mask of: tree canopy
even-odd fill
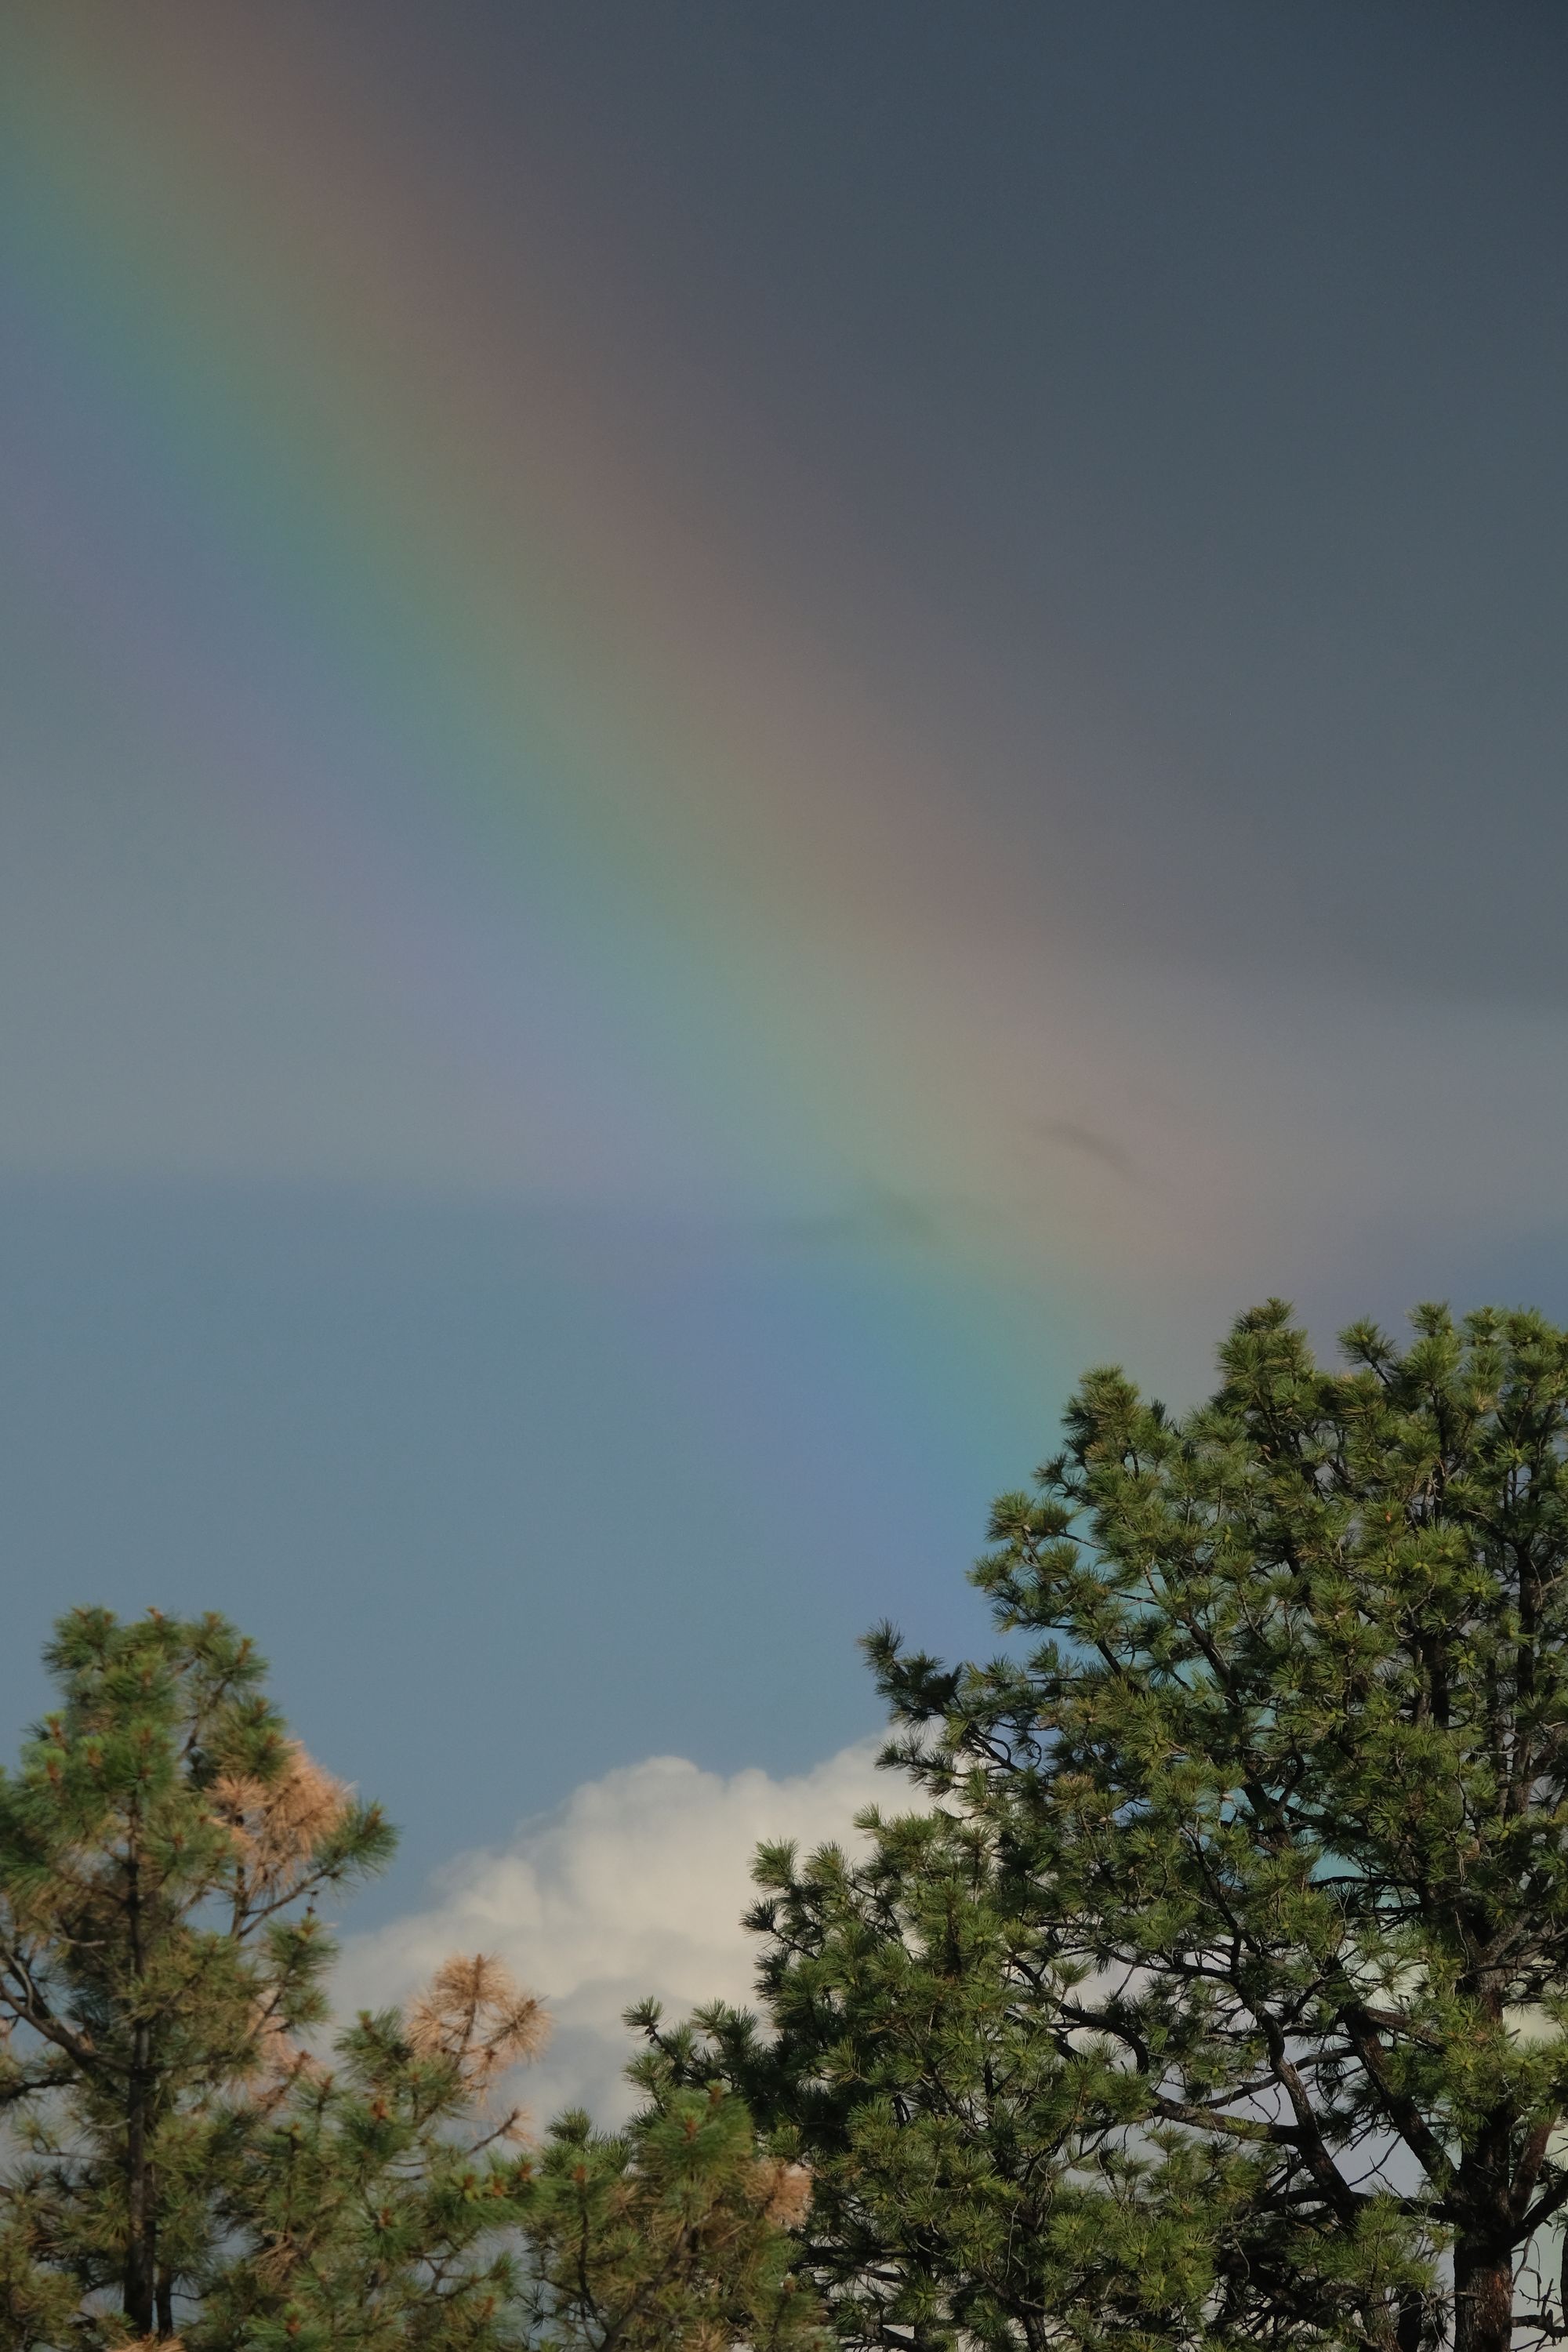
[[[72,1612],[48,1654],[61,1695],[0,1790],[0,2352],[93,2352],[179,2334],[195,2352],[810,2352],[825,2328],[877,2352],[1501,2351],[1568,2335],[1568,1335],[1527,1312],[1419,1310],[1408,1346],[1356,1325],[1329,1367],[1277,1301],[1234,1326],[1211,1401],[1178,1417],[1112,1370],[1089,1374],[1032,1488],[1002,1496],[977,1570],[1003,1643],[989,1663],[947,1666],[883,1628],[868,1643],[910,1804],[864,1815],[854,1838],[805,1857],[781,1844],[759,1856],[760,2008],[668,2025],[645,2007],[637,2115],[618,2132],[572,2113],[523,2146],[506,2085],[542,2034],[541,2006],[485,1956],[454,1957],[413,2003],[330,2030],[319,1897],[382,1861],[391,1832],[301,1751],[263,1691],[261,1662],[229,1626]]]
[[[693,2075],[719,2068],[818,2175],[808,2260],[848,2336],[889,2344],[1344,2342],[1409,2351],[1450,2331],[1458,2352],[1504,2352],[1517,2332],[1550,2340],[1568,2325],[1549,2249],[1568,2198],[1568,1337],[1531,1313],[1418,1311],[1406,1349],[1363,1324],[1344,1334],[1342,1365],[1324,1368],[1278,1301],[1235,1325],[1212,1402],[1178,1419],[1112,1370],[1089,1375],[1068,1408],[1066,1448],[994,1509],[991,1549],[975,1571],[1006,1644],[989,1664],[947,1667],[881,1630],[870,1655],[899,1728],[889,1755],[935,1803],[926,1816],[868,1817],[868,1851],[763,1854],[761,2021],[714,2010],[665,2044]]]
[[[62,1696],[26,1748],[19,1772],[0,1778],[0,2101],[23,2160],[11,2176],[0,2221],[0,2268],[12,2340],[47,2342],[100,2300],[141,2336],[173,2333],[176,2302],[202,2279],[223,2226],[223,2207],[256,2115],[286,2088],[299,2060],[295,2037],[324,2018],[321,1978],[331,1953],[312,1908],[315,1895],[378,1865],[392,1837],[376,1809],[358,1804],[304,1756],[261,1690],[263,1665],[251,1646],[216,1617],[188,1624],[155,1616],[124,1626],[102,1610],[80,1610],[63,1620],[47,1657]]]
[[[61,1696],[0,1788],[0,2340],[4,2352],[89,2352],[180,2338],[190,2352],[717,2352],[742,2339],[763,2352],[805,2352],[820,2330],[816,2304],[790,2261],[809,2185],[801,2171],[758,2150],[749,2113],[733,2091],[692,2092],[653,2059],[638,2069],[639,2110],[621,2133],[595,2133],[584,2116],[566,2116],[537,2147],[522,2141],[507,2079],[543,2040],[544,2013],[492,1957],[454,1955],[412,2002],[331,2032],[324,1980],[333,1952],[316,1899],[382,1863],[392,1844],[388,1825],[305,1755],[266,1696],[256,1651],[219,1618],[120,1623],[105,1611],[80,1610],[63,1619],[47,1657]]]

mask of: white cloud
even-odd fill
[[[569,2104],[583,2104],[605,2122],[620,2117],[627,2103],[619,2074],[633,2048],[621,2014],[632,2001],[654,1994],[676,2013],[714,1997],[742,2003],[751,1998],[755,1942],[739,1924],[754,1894],[749,1869],[758,1842],[789,1836],[807,1849],[826,1842],[854,1843],[853,1816],[872,1800],[897,1809],[907,1800],[907,1784],[874,1769],[875,1739],[847,1748],[799,1777],[778,1780],[755,1768],[724,1778],[680,1758],[653,1758],[581,1786],[557,1812],[523,1823],[509,1848],[461,1855],[436,1876],[429,1906],[344,1943],[336,1988],[342,2011],[400,2002],[449,1952],[484,1950],[504,1958],[523,1983],[546,1998],[555,2025],[549,2051],[521,2087],[538,2120]]]

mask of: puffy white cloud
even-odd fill
[[[755,1768],[724,1778],[678,1757],[653,1758],[581,1786],[557,1812],[523,1823],[508,1848],[461,1855],[435,1877],[429,1906],[345,1943],[336,1989],[343,2010],[400,2002],[452,1951],[485,1951],[503,1957],[524,1984],[545,1996],[555,2025],[549,2051],[521,2086],[535,2118],[579,2103],[607,2122],[626,2111],[620,2073],[633,2047],[621,2014],[633,2000],[657,1994],[673,2012],[717,1997],[742,2003],[751,1996],[754,1946],[739,1922],[753,1895],[749,1866],[759,1841],[789,1836],[806,1849],[829,1841],[854,1843],[853,1817],[872,1800],[895,1808],[908,1800],[907,1784],[874,1769],[875,1739],[846,1748],[799,1777],[776,1779]]]

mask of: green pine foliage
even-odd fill
[[[1154,2123],[1139,2082],[1097,2038],[1074,2034],[1065,2014],[1081,1974],[1053,1961],[1035,1913],[1008,1884],[984,1825],[943,1811],[899,1819],[868,1815],[871,1851],[862,1859],[831,1846],[801,1862],[785,1844],[763,1850],[757,1873],[767,1893],[752,1921],[769,1938],[760,1980],[768,2023],[717,2007],[661,2042],[669,2061],[689,2080],[709,2073],[743,2085],[772,2126],[774,2149],[810,2163],[815,2194],[800,2259],[846,2343],[921,2352],[1178,2346],[1207,2340],[1222,2272],[1241,2263],[1256,2168],[1244,2151],[1207,2149]]]
[[[764,2025],[712,2012],[689,2062],[725,2073],[818,2175],[808,2258],[851,2340],[924,2345],[1316,2344],[1490,2352],[1568,2333],[1555,2265],[1568,2185],[1568,1336],[1530,1313],[1418,1311],[1406,1349],[1363,1325],[1345,1335],[1343,1368],[1324,1368],[1277,1302],[1235,1326],[1214,1401],[1179,1422],[1114,1370],[1090,1374],[1070,1404],[1066,1450],[994,1510],[994,1549],[976,1570],[1007,1645],[991,1664],[948,1669],[883,1631],[869,1647],[900,1732],[889,1752],[937,1804],[928,1820],[869,1821],[869,1857],[763,1855]]]
[[[105,1611],[79,1610],[64,1620],[47,1655],[61,1702],[36,1730],[16,1774],[0,1777],[0,2096],[13,2157],[0,2215],[5,2341],[18,2347],[69,2340],[82,2344],[168,2333],[214,2258],[223,2193],[255,2126],[260,2086],[287,2065],[293,2037],[322,2020],[321,1975],[331,1955],[311,1906],[315,1895],[377,1865],[392,1838],[375,1809],[356,1805],[304,1759],[260,1689],[262,1664],[250,1646],[217,1618],[120,1624]]]
[[[804,2221],[812,2187],[803,2168],[761,2151],[743,2101],[718,2082],[690,2087],[657,2047],[632,2072],[646,2102],[625,2132],[598,2134],[580,2111],[560,2117],[548,2136],[529,2187],[524,2219],[532,2263],[531,2314],[539,2352],[721,2352],[743,2344],[758,2352],[812,2352],[826,2341],[818,2304],[795,2269],[794,2231]],[[643,2022],[657,2028],[657,2011],[649,2010]]]
[[[486,2094],[506,2068],[538,2047],[542,2023],[537,2002],[519,1994],[494,1960],[449,1960],[411,2013],[363,2014],[336,2042],[333,2065],[307,2064],[247,2147],[245,2165],[228,2189],[226,2246],[184,2338],[190,2352],[394,2352],[394,2347],[428,2347],[428,2352],[505,2352],[525,2341],[521,2232],[533,2167],[515,2147],[516,2111],[490,2114]]]
[[[245,2242],[215,2281],[187,2342],[193,2352],[239,2345],[258,2352],[387,2352],[408,2346],[456,2352],[723,2352],[742,2343],[759,2352],[812,2352],[824,2334],[811,2292],[794,2274],[791,2227],[803,2218],[808,2185],[799,2168],[760,2154],[749,2113],[731,2091],[684,2089],[657,2059],[635,2069],[645,2102],[624,2131],[601,2134],[580,2111],[558,2118],[539,2147],[516,2145],[517,2116],[488,2116],[482,2096],[496,2072],[535,2043],[535,2005],[516,1999],[493,1961],[450,1961],[412,2018],[364,2016],[339,2045],[339,2067],[313,2075],[252,2148],[251,2170],[235,2201],[236,2236]]]
[[[808,2352],[821,2331],[814,2301],[791,2267],[809,2185],[799,2169],[763,2154],[738,2095],[689,2092],[655,2059],[637,2070],[644,2105],[624,2133],[601,2135],[573,2115],[531,2148],[503,2091],[544,2037],[542,2008],[487,1957],[450,1958],[408,2011],[367,2014],[330,2041],[323,1979],[333,1955],[315,1900],[384,1861],[392,1832],[304,1755],[265,1696],[256,1652],[220,1619],[121,1624],[103,1611],[78,1611],[63,1621],[47,1657],[62,1696],[0,1788],[0,2340],[2,2352],[104,2352],[161,2341],[191,2352]]]

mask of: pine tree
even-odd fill
[[[816,2300],[795,2271],[794,2238],[809,2209],[812,2181],[804,2166],[759,2149],[751,2116],[740,2097],[716,2079],[695,2086],[661,2044],[656,2006],[634,2015],[650,2036],[650,2051],[629,2070],[645,2104],[621,2133],[596,2133],[580,2110],[555,2122],[531,2173],[523,2215],[531,2258],[530,2331],[541,2352],[811,2352],[826,2340]]]
[[[1040,2346],[1065,2330],[1085,2342],[1316,2341],[1407,2352],[1450,2333],[1458,2352],[1496,2352],[1568,2333],[1549,2257],[1568,2199],[1568,1336],[1530,1313],[1418,1311],[1405,1351],[1367,1325],[1344,1336],[1345,1370],[1323,1369],[1278,1302],[1235,1326],[1213,1402],[1178,1421],[1113,1370],[1089,1375],[1069,1406],[1066,1449],[994,1513],[994,1549],[976,1570],[1007,1644],[992,1664],[947,1669],[882,1631],[870,1651],[900,1732],[889,1753],[938,1804],[931,1821],[874,1824],[870,1858],[764,1856],[765,2027],[713,2013],[707,2050],[818,2173],[811,2260],[856,2336]]]
[[[597,2134],[580,2113],[561,2119],[540,2148],[522,2144],[521,2113],[501,2095],[544,2039],[543,2011],[491,1957],[453,1958],[404,2012],[366,2013],[331,2040],[321,1979],[332,1957],[314,1898],[382,1862],[392,1843],[386,1824],[306,1758],[262,1693],[262,1662],[220,1619],[121,1624],[101,1610],[65,1618],[47,1655],[62,1695],[0,1790],[0,2083],[11,2160],[0,2174],[0,2347],[11,2352],[89,2352],[176,2336],[194,2352],[810,2352],[816,2306],[791,2273],[806,2176],[760,2151],[744,2104],[730,2092],[689,2093],[656,2053],[637,2070],[643,2107],[623,2133]]]
[[[46,1657],[62,1695],[30,1741],[16,1774],[0,1777],[0,2093],[15,2158],[0,2209],[0,2328],[11,2347],[170,2336],[216,2257],[225,2194],[267,2109],[287,2095],[302,2062],[295,2039],[324,2016],[321,1979],[331,1952],[312,1908],[314,1895],[379,1864],[392,1838],[376,1808],[359,1805],[302,1753],[261,1691],[262,1661],[222,1620],[118,1622],[104,1610],[79,1610],[62,1621]]]
[[[1082,1974],[1054,1958],[1036,1907],[1020,1899],[983,1825],[941,1811],[901,1818],[868,1814],[871,1850],[862,1858],[831,1846],[800,1862],[788,1845],[763,1849],[756,1869],[766,1893],[751,1921],[769,1937],[760,1979],[766,2021],[720,2007],[700,2013],[674,2057],[694,2079],[707,2072],[742,2088],[770,2126],[774,2151],[808,2161],[816,2189],[799,2265],[826,2300],[843,2342],[896,2352],[1009,2352],[1279,2341],[1300,2347],[1331,2337],[1324,2293],[1303,2294],[1300,2267],[1257,2226],[1258,2168],[1245,2149],[1206,2147],[1152,2116],[1142,2086],[1100,2038],[1076,2032],[1068,2018]],[[1402,2248],[1386,2250],[1403,2277]]]
[[[223,2202],[226,2243],[186,2336],[187,2352],[502,2352],[525,2341],[527,2274],[522,2224],[536,2167],[517,2146],[521,2113],[510,2105],[493,2112],[490,2095],[514,2065],[534,2055],[544,2041],[544,2012],[492,1957],[449,1958],[407,2012],[364,2013],[336,2042],[331,2064],[311,2060],[293,2069],[288,2097],[271,2109],[230,2175]]]
[[[804,2170],[761,2152],[743,2102],[722,2087],[690,2091],[657,2055],[633,2069],[644,2105],[621,2132],[598,2133],[580,2110],[557,2119],[541,2146],[521,2144],[518,2111],[489,2112],[487,2095],[499,2074],[539,2046],[542,2019],[493,1958],[451,1959],[407,2015],[363,2016],[339,2043],[336,2067],[312,2069],[250,2149],[247,2170],[232,2189],[233,2247],[186,2338],[193,2352],[813,2352],[822,2334],[814,2296],[794,2274],[792,2236],[809,2200]]]

